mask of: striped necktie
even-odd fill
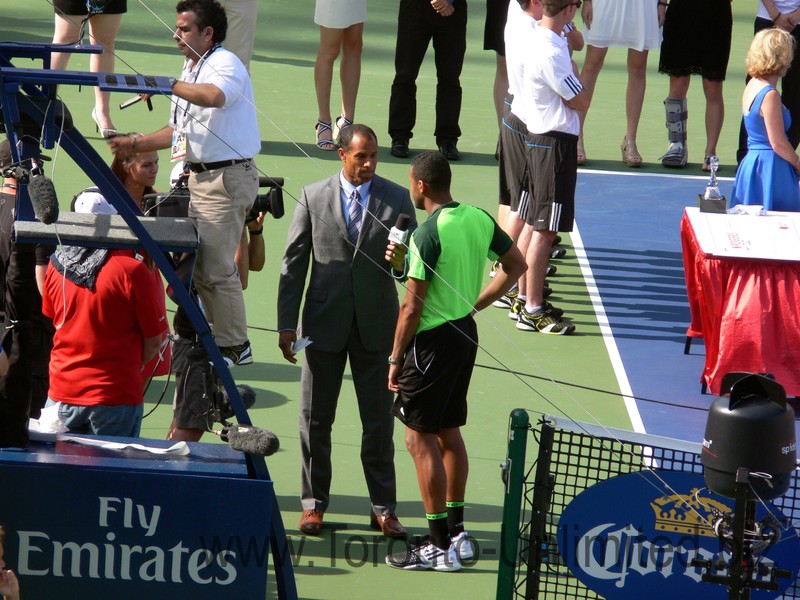
[[[357,244],[360,230],[363,213],[363,208],[361,204],[361,196],[356,188],[350,196],[348,211],[349,213],[349,222],[347,230],[350,241],[354,246]]]

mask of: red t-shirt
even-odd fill
[[[157,336],[168,330],[168,322],[158,302],[153,275],[145,265],[124,250],[112,250],[106,262],[98,273],[94,292],[67,281],[50,263],[46,274],[43,299],[43,313],[51,318],[56,329],[50,361],[50,399],[78,405],[134,405],[143,403],[142,371],[142,355],[143,339]]]

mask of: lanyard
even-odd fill
[[[192,72],[194,76],[192,83],[198,79],[200,71],[205,64],[209,56],[222,46],[219,42],[213,45],[198,61],[196,67]],[[178,123],[177,119],[178,113],[178,102],[175,102],[173,109],[173,119],[177,129]],[[188,111],[191,104],[187,99],[183,113],[183,123],[185,124]]]

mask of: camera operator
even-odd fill
[[[171,83],[173,98],[169,124],[157,131],[138,138],[116,136],[108,141],[113,150],[125,154],[172,147],[172,160],[186,157],[190,168],[189,187],[191,194],[189,216],[197,226],[200,242],[193,279],[204,305],[216,342],[229,366],[251,364],[253,360],[247,329],[244,298],[234,261],[235,252],[241,237],[245,217],[252,204],[258,188],[258,175],[252,157],[260,152],[261,144],[250,77],[241,61],[221,45],[227,34],[227,19],[224,9],[216,0],[180,0],[177,5],[176,30],[173,37],[186,60],[180,79]]]

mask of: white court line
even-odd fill
[[[571,233],[571,238],[574,249],[600,328],[607,351],[634,431],[640,433],[646,433],[644,425],[631,389],[629,381],[605,311],[601,296],[597,287],[589,261],[576,222]]]
[[[683,179],[709,180],[709,174],[700,175],[678,174],[655,173],[645,172],[625,172],[579,168],[577,173],[582,174],[615,175],[637,177],[653,177],[660,178]],[[717,175],[717,181],[735,181],[734,177]]]

